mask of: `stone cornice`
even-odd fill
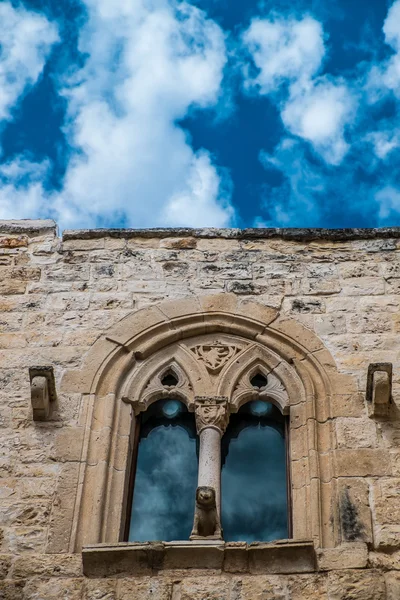
[[[335,229],[313,228],[247,228],[243,229],[235,228],[159,228],[125,229],[109,228],[70,230],[65,230],[62,235],[62,241],[73,240],[98,239],[107,237],[127,239],[132,238],[183,238],[216,239],[214,238],[247,240],[262,239],[279,239],[291,241],[306,242],[327,240],[332,241],[368,240],[377,239],[400,239],[400,227],[387,227],[385,228],[355,228]],[[23,220],[0,220],[0,234],[17,234],[24,233],[34,235],[45,232],[57,233],[57,225],[55,221],[50,219],[25,219]]]
[[[116,238],[169,238],[180,237],[238,239],[281,239],[291,241],[307,242],[321,240],[340,241],[400,238],[400,227],[362,229],[356,228],[339,229],[305,228],[258,228],[236,229],[201,228],[197,229],[187,228],[159,228],[137,229],[99,229],[65,230],[63,234],[63,240],[92,239],[107,237]]]
[[[57,232],[57,225],[55,221],[50,219],[40,219],[36,220],[30,219],[25,219],[23,220],[0,220],[0,234],[27,234],[36,235],[44,233],[53,233],[55,236]]]

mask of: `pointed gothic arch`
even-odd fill
[[[185,383],[180,390],[189,410],[193,410],[195,396],[227,396],[232,410],[237,410],[246,399],[245,395],[235,394],[235,389],[254,367],[263,369],[277,389],[266,390],[270,397],[291,419],[291,465],[293,484],[294,539],[312,539],[317,547],[329,547],[338,544],[337,502],[332,453],[334,446],[330,420],[333,394],[342,394],[354,384],[351,376],[338,373],[334,360],[319,338],[295,320],[279,316],[277,310],[252,302],[242,301],[231,293],[167,302],[131,313],[107,332],[88,352],[80,369],[65,373],[61,384],[64,391],[82,393],[87,404],[86,432],[81,463],[80,483],[75,505],[74,524],[70,547],[75,551],[88,544],[119,542],[124,528],[123,509],[127,491],[127,476],[134,437],[134,416],[168,390],[153,390],[146,394],[146,388],[152,379],[173,365]]]

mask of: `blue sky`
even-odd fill
[[[368,227],[400,225],[400,0],[258,0],[59,0],[1,0],[0,5],[0,218],[55,218],[61,228],[190,226],[243,227]]]

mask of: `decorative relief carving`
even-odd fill
[[[284,386],[277,376],[272,373],[267,374],[267,384],[260,389],[255,388],[250,382],[254,369],[251,373],[247,373],[240,379],[235,388],[232,399],[232,404],[234,404],[238,409],[246,399],[253,398],[259,398],[263,399],[268,397],[274,399],[279,405],[282,408],[288,404],[288,395]]]
[[[237,346],[230,344],[222,343],[218,340],[210,344],[202,344],[191,347],[191,350],[199,360],[203,361],[208,371],[213,374],[217,373],[242,349]]]
[[[225,397],[195,397],[195,407],[196,427],[199,434],[204,428],[211,427],[218,429],[223,434],[228,424],[229,417],[228,406],[228,399]]]
[[[190,382],[185,372],[175,363],[161,370],[152,377],[151,377],[139,398],[133,401],[125,397],[121,398],[126,402],[133,404],[135,410],[135,414],[145,411],[148,407],[150,403],[158,399],[166,398],[175,396],[180,397],[185,397],[189,410],[194,410],[189,407],[193,406],[193,390]],[[166,385],[163,381],[166,375],[172,375],[176,380],[176,384],[170,385]]]

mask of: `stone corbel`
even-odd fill
[[[368,370],[366,395],[369,417],[388,417],[389,413],[390,405],[392,402],[392,375],[393,367],[391,363],[374,363],[369,365]]]
[[[33,419],[36,421],[45,421],[50,417],[52,406],[57,400],[54,372],[53,367],[49,366],[44,367],[30,367],[29,370],[31,393],[31,401],[33,412]]]

